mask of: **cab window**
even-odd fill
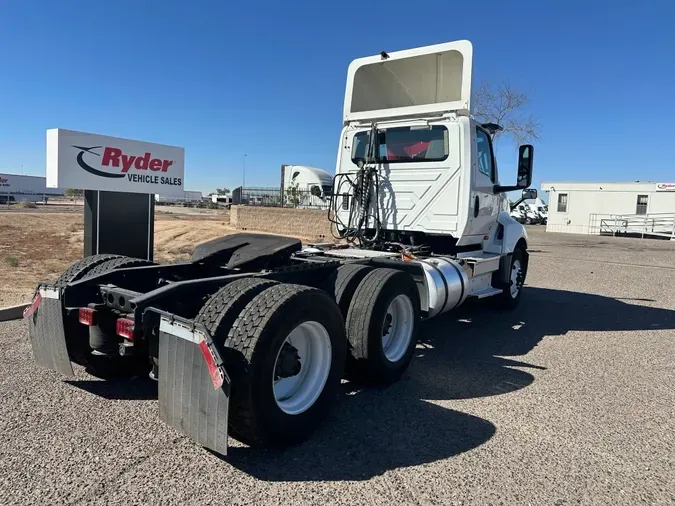
[[[377,151],[377,161],[383,163],[432,162],[444,161],[448,156],[448,131],[445,126],[436,125],[421,127],[400,127],[390,128],[378,131]],[[352,160],[355,164],[359,160],[365,160],[369,144],[369,130],[355,134],[352,150]]]
[[[490,137],[486,132],[480,129],[476,129],[476,134],[478,166],[480,172],[487,176],[494,183],[494,170],[493,157]]]

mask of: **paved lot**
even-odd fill
[[[158,421],[153,385],[143,381],[120,383],[100,382],[80,371],[72,382],[33,366],[24,323],[0,324],[0,504],[346,504],[559,504],[675,504],[675,243],[547,234],[534,227],[531,231],[532,260],[525,296],[517,312],[505,315],[474,305],[425,325],[417,357],[403,381],[387,390],[354,391],[347,385],[329,419],[308,443],[282,453],[254,451],[236,444],[225,461],[196,446]]]

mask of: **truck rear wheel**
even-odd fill
[[[342,315],[338,307],[324,291],[309,287],[289,284],[278,284],[264,290],[248,303],[227,333],[224,352],[225,367],[232,381],[230,404],[229,425],[231,436],[247,444],[260,447],[282,446],[299,442],[307,438],[326,416],[337,394],[343,373],[347,348]],[[219,329],[218,337],[222,339],[224,329]]]
[[[413,278],[406,273],[394,269],[378,268],[368,273],[356,289],[350,305],[346,320],[346,327],[350,350],[350,355],[347,362],[347,372],[350,379],[385,385],[390,384],[398,380],[408,367],[413,355],[416,344],[416,333],[420,318],[420,304],[419,293]]]
[[[356,289],[366,275],[372,268],[359,264],[346,264],[337,268],[335,272],[328,279],[325,286],[326,291],[334,294],[335,299],[344,317],[346,318],[351,300]]]
[[[220,289],[207,300],[198,313],[195,322],[203,324],[215,339],[218,346],[224,347],[228,332],[239,315],[250,301],[264,290],[279,283],[274,281],[256,278],[243,278],[231,282]]]
[[[65,271],[58,278],[55,283],[57,286],[62,287],[67,284],[81,279],[97,266],[112,259],[125,258],[119,255],[109,254],[99,254],[86,257],[74,263]]]
[[[121,256],[117,256],[116,258],[112,258],[98,264],[86,272],[81,278],[84,279],[108,273],[114,270],[133,267],[157,265],[153,262],[143,259]]]

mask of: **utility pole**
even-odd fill
[[[246,160],[247,156],[248,155],[244,154],[243,167],[243,178],[242,191],[244,187],[245,188],[246,167]]]

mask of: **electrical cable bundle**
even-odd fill
[[[329,219],[336,225],[337,235],[333,232],[333,236],[337,239],[346,241],[350,243],[358,243],[360,247],[366,244],[371,244],[379,239],[381,227],[379,215],[379,206],[376,200],[379,193],[379,177],[376,152],[379,133],[374,123],[369,134],[369,142],[367,154],[364,162],[359,161],[359,168],[356,174],[339,174],[335,176],[329,211]],[[350,209],[346,223],[340,218],[339,207],[345,210]],[[368,236],[368,225],[372,221],[374,232]],[[337,201],[338,197],[342,197],[342,205],[338,206]],[[370,211],[374,208],[374,213]]]

